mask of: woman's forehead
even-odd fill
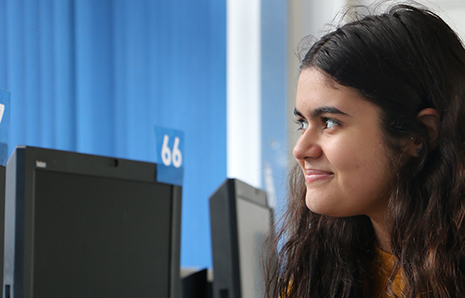
[[[316,69],[309,68],[302,71],[299,78],[299,83],[297,88],[296,105],[296,111],[306,117],[312,117],[316,114],[327,113],[335,114],[334,111],[338,114],[355,117],[362,115],[368,109],[374,109],[379,111],[379,107],[367,99],[357,90],[351,87],[344,86],[337,83],[327,75]]]

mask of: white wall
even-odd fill
[[[256,187],[261,187],[261,124],[260,102],[261,96],[260,85],[261,81],[260,70],[260,19],[260,0],[227,0],[227,7],[227,177],[236,178]]]

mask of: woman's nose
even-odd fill
[[[318,144],[316,135],[314,134],[317,133],[310,130],[306,130],[299,138],[296,143],[294,147],[293,152],[294,157],[298,160],[304,160],[310,158],[318,158],[322,153],[322,147]]]

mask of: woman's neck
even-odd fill
[[[378,219],[370,218],[374,229],[377,240],[379,246],[383,251],[391,253],[390,240],[389,234],[386,228],[384,217],[380,219]]]

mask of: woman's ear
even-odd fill
[[[436,148],[439,137],[440,125],[440,120],[438,112],[432,108],[427,108],[420,111],[417,116],[421,122],[425,125],[427,132],[429,143],[429,148]],[[423,144],[422,140],[417,140],[419,139],[412,138],[412,142],[409,151],[412,156],[419,156],[419,152],[423,149]]]

